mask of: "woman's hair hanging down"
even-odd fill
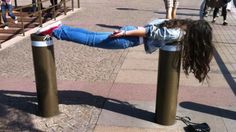
[[[207,21],[203,20],[192,20],[188,19],[184,20],[173,19],[175,20],[170,20],[163,23],[161,26],[164,26],[168,28],[179,28],[184,25],[188,26],[187,27],[185,36],[182,43],[182,66],[185,74],[188,75],[189,73],[193,73],[195,77],[200,81],[198,82],[203,82],[207,76],[207,75],[210,70],[210,61],[212,60],[214,47],[212,41],[212,29],[210,25]]]

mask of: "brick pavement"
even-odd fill
[[[155,99],[157,74],[158,52],[151,55],[144,54],[143,45],[125,50],[106,50],[79,45],[69,42],[63,42],[54,39],[56,64],[60,105],[60,115],[50,118],[42,118],[37,115],[37,106],[30,41],[29,37],[25,37],[12,45],[12,46],[0,51],[0,101],[0,127],[2,131],[6,130],[13,131],[19,130],[42,131],[95,131],[99,132],[110,131],[134,132],[139,131],[171,131],[183,131],[184,124],[178,120],[174,126],[162,126],[154,123]],[[236,92],[235,83],[236,70],[235,43],[235,17],[232,11],[229,15],[229,27],[219,25],[223,22],[219,19],[216,24],[212,25],[214,32],[214,42],[216,46],[215,58],[211,65],[210,81],[200,84],[191,76],[187,77],[181,72],[177,115],[184,116],[190,116],[194,122],[206,122],[210,125],[213,132],[234,132],[236,124],[236,103],[235,96]],[[139,0],[126,2],[126,0],[115,1],[103,0],[81,0],[81,9],[76,11],[71,15],[62,19],[63,23],[73,26],[78,26],[83,27],[97,31],[111,31],[117,27],[129,24],[136,25],[142,25],[156,17],[161,18],[165,17],[164,10],[162,1],[157,0],[151,1]],[[200,1],[195,0],[191,1],[180,0],[180,7],[177,14],[178,18],[187,18],[198,19]],[[211,17],[207,17],[206,20],[211,21]],[[95,17],[99,14],[101,17]]]

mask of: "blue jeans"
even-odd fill
[[[2,12],[2,16],[4,24],[7,25],[6,11],[8,8],[8,14],[11,18],[15,20],[16,18],[14,14],[12,12],[13,8],[11,4],[6,3],[2,3],[1,8]]]
[[[206,5],[206,0],[201,0],[200,11],[199,13],[200,19],[203,19],[206,12],[206,7],[205,3]]]
[[[136,46],[140,44],[139,41],[139,37],[122,37],[114,38],[108,37],[113,33],[111,32],[94,32],[79,28],[70,27],[70,26],[61,25],[60,27],[54,30],[53,31],[52,35],[58,39],[61,40],[71,41],[76,43],[83,44],[89,46],[101,48],[110,49],[124,49],[130,47]],[[122,27],[121,30],[127,30],[125,31],[137,29],[137,27],[131,26],[124,26],[126,27]]]

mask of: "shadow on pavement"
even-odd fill
[[[36,95],[32,93],[23,92],[9,91],[0,91],[0,130],[3,131],[13,131],[11,130],[18,131],[41,131],[34,128],[34,125],[30,116],[28,113],[36,113],[36,105],[32,103],[36,101]],[[23,112],[21,111],[27,111],[27,113]]]
[[[181,101],[180,106],[187,109],[196,111],[204,113],[209,114],[216,116],[217,116],[230,119],[235,120],[236,120],[236,112],[234,111],[224,109],[212,106],[210,106],[206,105],[193,102],[182,102]]]
[[[199,16],[199,14],[189,13],[177,13],[178,17],[179,15],[186,16]]]
[[[108,28],[116,29],[120,29],[122,27],[120,26],[113,25],[99,24],[95,24],[98,26]]]
[[[128,11],[141,11],[154,12],[155,14],[154,10],[144,9],[128,8],[122,7],[120,8],[116,8],[117,10]]]
[[[189,13],[175,13],[179,16],[199,16],[199,14]],[[167,13],[165,12],[153,12],[161,15],[165,15]]]
[[[179,10],[192,10],[199,11],[199,9],[189,8],[183,8],[185,7],[181,8],[180,7],[176,9]]]
[[[58,91],[59,100],[59,104],[74,105],[85,105],[94,106],[98,108],[105,109],[114,112],[137,118],[140,119],[152,122],[154,122],[154,119],[155,113],[144,110],[137,108],[133,105],[126,102],[114,99],[102,97],[103,96],[97,96],[87,92],[79,91]],[[27,117],[27,113],[37,115],[37,109],[38,111],[37,104],[37,97],[36,93],[27,92],[15,91],[7,91],[1,90],[0,93],[0,106],[5,106],[9,107],[11,109],[15,109],[24,111],[20,113],[25,113],[24,116]],[[1,117],[8,114],[6,111],[5,107],[3,107],[0,111],[0,113]]]
[[[214,57],[223,75],[230,87],[234,94],[235,96],[236,94],[236,83],[233,77],[228,69],[224,63],[221,57],[217,51],[215,48]]]
[[[115,8],[118,10],[126,10],[133,11],[138,10],[140,9],[130,8]]]
[[[87,92],[79,91],[59,91],[60,104],[65,104],[70,105],[68,104],[75,105],[81,105],[81,104],[93,106],[114,112],[137,118],[140,119],[152,122],[154,122],[154,118],[155,114],[152,112],[151,112],[137,108],[133,105],[126,102],[114,99],[102,97],[103,96],[97,96]]]

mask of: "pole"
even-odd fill
[[[32,48],[35,76],[36,82],[36,86],[38,102],[39,114],[44,117],[50,117],[59,114],[58,101],[57,89],[56,80],[56,72],[54,56],[53,44],[52,39],[51,37],[46,39],[45,40],[46,36],[40,36],[36,34],[31,34]]]
[[[18,5],[17,2],[17,0],[14,1],[15,5],[15,9]]]
[[[80,0],[76,1],[78,2],[77,5],[78,3],[78,8],[80,8]]]
[[[180,68],[181,56],[181,51],[179,47],[180,46],[172,45],[164,45],[160,50],[159,57],[158,78],[157,87],[156,108],[156,121],[158,124],[165,125],[172,125],[174,124],[176,120],[177,98],[179,83]]]

